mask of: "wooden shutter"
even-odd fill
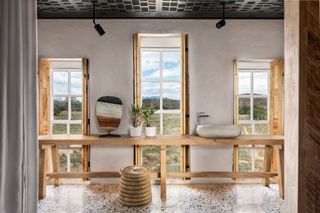
[[[133,93],[134,99],[134,104],[141,104],[141,93],[140,78],[141,80],[140,73],[140,36],[137,32],[137,34],[134,34],[133,39],[133,65],[134,63],[133,72],[133,81],[134,91],[133,89],[134,95]]]
[[[234,60],[233,63],[233,68],[234,92],[234,113],[234,120],[233,118],[234,125],[237,125],[238,123],[238,60]],[[238,171],[238,145],[234,145],[233,152],[233,171],[236,172]],[[235,180],[237,179],[232,179]]]
[[[284,64],[283,60],[275,60],[270,63],[270,75],[269,73],[270,79],[269,87],[270,86],[269,94],[270,92],[269,115],[269,134],[272,135],[283,135],[284,131],[284,127],[283,123],[284,117],[283,118],[284,90]],[[277,156],[275,151],[274,150],[272,156],[271,171],[276,173],[277,169],[276,156]]]
[[[88,59],[84,58],[82,60],[82,83],[83,90],[82,102],[82,131],[84,135],[88,135],[90,133],[89,115],[90,110],[89,105],[89,91],[88,82],[89,78],[88,67]]]
[[[82,90],[83,88],[82,97],[82,134],[85,135],[89,135],[90,133],[89,112],[90,114],[89,99],[89,80],[88,63],[88,59],[84,58],[82,60]],[[90,146],[88,145],[83,145],[82,148],[82,168],[83,172],[87,172],[89,171],[90,151]],[[86,180],[88,179],[84,179],[82,180]]]
[[[140,78],[140,35],[137,33],[133,35],[133,100],[134,104],[141,104],[141,97]],[[134,165],[142,165],[141,154],[141,149],[139,145],[135,145],[134,148]]]
[[[39,100],[38,98],[39,107],[38,105],[39,115],[39,135],[45,135],[50,134],[50,87],[50,63],[48,59],[39,59],[38,78],[38,94]]]
[[[182,34],[181,37],[181,74],[182,78],[181,93],[182,100],[181,101],[182,119],[182,123],[181,134],[189,134],[189,85],[188,64],[188,35]]]
[[[184,34],[181,34],[181,75],[182,79],[181,84],[181,101],[180,105],[181,111],[181,134],[189,134],[189,108],[190,110],[189,103],[189,84],[188,63],[188,53],[189,49],[188,44],[188,35]],[[181,151],[182,149],[181,158],[181,170],[182,172],[186,172],[188,167],[189,167],[189,159],[188,155],[189,151],[189,146],[183,145]]]
[[[284,128],[283,125],[283,105],[284,99],[283,101],[284,93],[284,64],[283,60],[275,60],[271,62],[270,67],[270,93],[269,114],[269,129],[270,135],[283,135]]]

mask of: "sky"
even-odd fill
[[[155,80],[160,80],[160,52],[143,51],[141,54],[141,59],[142,81]],[[163,67],[163,80],[180,81],[180,60],[181,56],[179,51],[172,51],[170,52],[163,52],[162,69]],[[164,82],[163,85],[163,96],[171,99],[180,100],[180,83],[176,82]],[[160,96],[160,83],[156,82],[142,82],[142,93],[143,97],[149,97]]]
[[[68,72],[53,71],[53,93],[55,94],[68,95]],[[81,95],[82,93],[82,73],[80,72],[71,72],[71,76],[70,74],[71,80],[71,94],[76,95]]]
[[[142,79],[145,80],[159,80],[160,78],[160,52],[143,51],[141,54],[142,61],[141,59]],[[175,52],[171,51],[173,52],[163,52],[163,62],[162,66],[163,70],[163,79],[166,80],[177,80],[177,82],[180,78],[180,52],[176,51]]]
[[[263,72],[259,73],[254,73],[253,76],[253,90],[254,94],[265,95],[269,94],[268,93],[268,73],[266,72]],[[239,94],[246,94],[251,93],[251,80],[250,73],[248,72],[239,72]]]

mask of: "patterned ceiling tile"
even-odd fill
[[[222,14],[222,5],[220,0],[97,0],[96,5],[96,14],[97,18],[221,18]],[[284,15],[284,0],[226,0],[226,18],[270,18],[281,19]],[[38,18],[92,18],[92,0],[38,0]]]

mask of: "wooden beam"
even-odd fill
[[[52,163],[53,172],[57,173],[58,171],[59,173],[59,152],[58,145],[56,145],[51,147]],[[54,186],[60,186],[61,182],[59,178],[55,178],[54,182]]]
[[[283,145],[284,141],[282,136],[240,136],[235,138],[225,139],[208,139],[193,135],[162,136],[158,136],[153,138],[147,138],[143,137],[139,138],[133,138],[126,136],[121,137],[117,138],[101,138],[97,136],[71,135],[46,135],[44,136],[39,136],[39,141],[40,145],[105,145],[213,145],[217,144],[240,145]]]
[[[284,150],[280,148],[276,148],[276,153],[277,165],[278,177],[278,181],[280,197],[284,199],[285,194],[284,193]]]
[[[270,172],[271,170],[271,164],[272,160],[273,148],[270,146],[265,146],[264,163],[263,171],[266,172]],[[270,182],[271,181],[267,178],[266,177],[263,181],[263,185],[265,186],[269,186]]]
[[[161,199],[166,199],[166,181],[167,175],[166,154],[166,145],[161,145],[160,148],[160,181],[161,193],[160,195]]]
[[[47,182],[46,177],[47,164],[46,157],[47,153],[47,149],[40,149],[39,152],[39,184],[38,195],[39,199],[43,199],[46,195],[46,186]]]
[[[73,172],[67,173],[69,172],[66,172],[62,173],[49,173],[48,172],[47,177],[52,178],[63,178],[67,179],[72,178],[120,178],[120,176],[119,172]]]
[[[161,177],[161,172],[159,173],[155,172],[151,173],[150,177],[153,178],[159,178],[164,177],[164,173],[168,178],[178,178],[176,179],[185,178],[271,178],[277,176],[278,174],[274,172],[212,172],[208,171],[198,172],[170,172],[168,173],[163,171]],[[65,173],[49,173],[48,172],[47,177],[52,178],[63,178],[67,179],[72,178],[120,178],[119,172],[80,172],[74,173],[76,172],[69,173],[63,172]]]
[[[167,173],[167,177],[170,178],[270,178],[278,175],[276,174],[278,173],[266,172],[208,172],[204,171],[206,172],[183,172]]]

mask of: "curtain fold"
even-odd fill
[[[0,213],[28,212],[33,213],[37,211],[37,119],[36,85],[37,51],[36,43],[37,39],[36,24],[37,19],[36,14],[36,0],[1,0],[0,3]]]

